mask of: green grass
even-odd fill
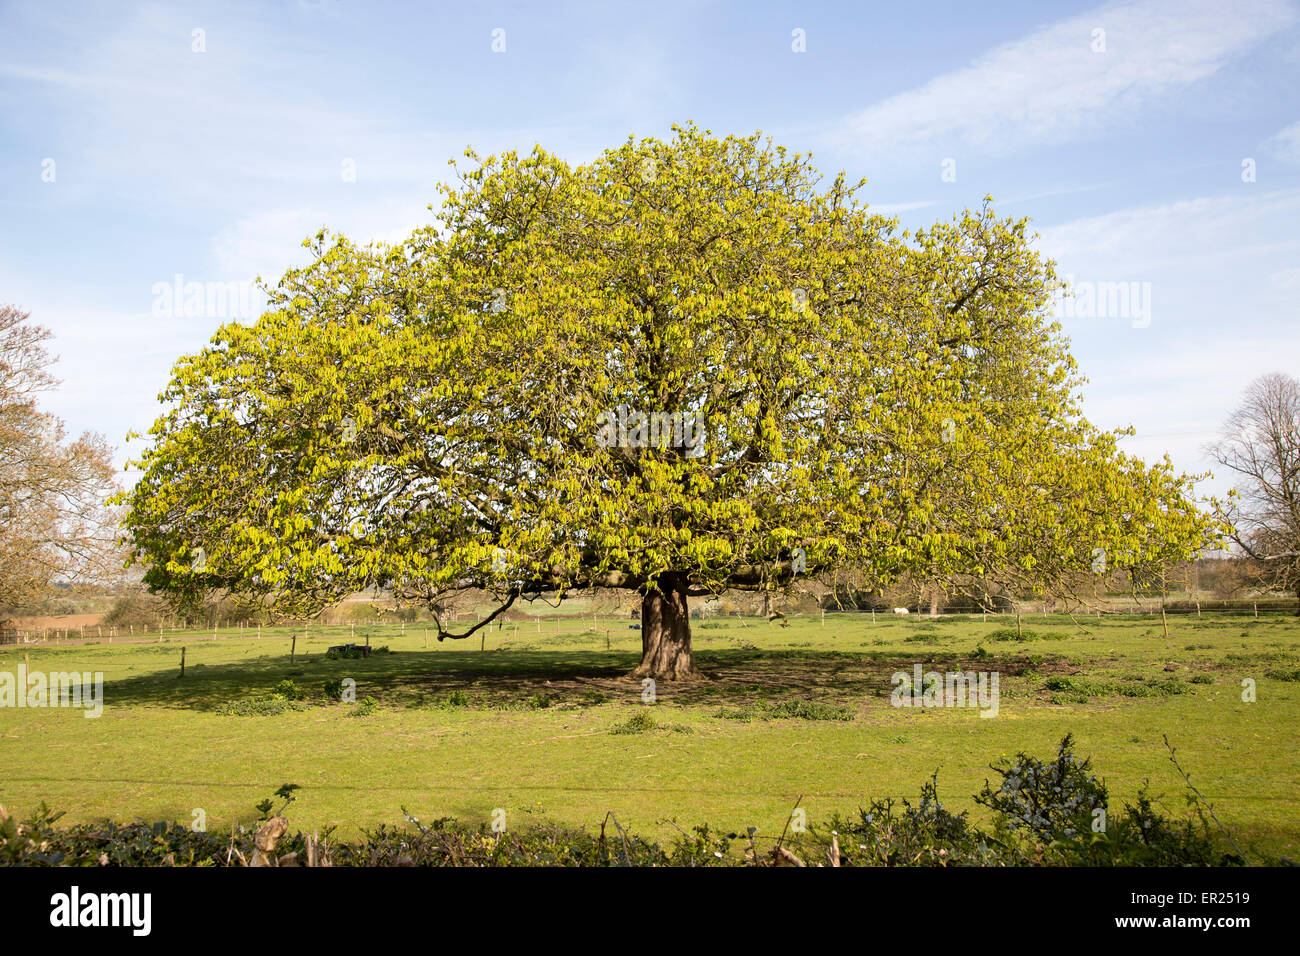
[[[301,784],[290,818],[303,830],[338,825],[342,836],[382,822],[401,823],[403,805],[418,817],[487,822],[499,806],[517,823],[543,818],[596,828],[608,810],[641,834],[667,836],[704,821],[728,829],[780,833],[797,798],[813,819],[885,796],[913,798],[935,769],[945,805],[979,814],[972,800],[994,759],[1024,750],[1046,758],[1067,731],[1111,787],[1113,806],[1132,797],[1147,778],[1168,809],[1181,811],[1184,788],[1161,740],[1165,733],[1218,816],[1254,859],[1300,858],[1300,682],[1300,623],[1283,617],[1250,619],[1172,617],[1167,640],[1157,618],[1033,618],[1033,641],[1006,640],[1006,619],[905,620],[842,615],[795,617],[787,629],[754,619],[711,620],[694,632],[697,661],[717,679],[679,687],[661,682],[654,705],[643,703],[641,683],[623,677],[637,662],[641,639],[626,619],[548,619],[489,629],[485,640],[425,644],[422,624],[346,626],[298,632],[297,660],[289,662],[289,629],[264,628],[260,642],[235,629],[170,634],[160,642],[0,647],[0,670],[14,671],[26,652],[33,671],[103,670],[106,707],[98,720],[69,709],[0,709],[0,804],[23,816],[43,800],[75,819],[172,819],[187,823],[201,807],[212,830],[256,819],[255,805],[284,783]],[[901,709],[890,706],[891,675],[916,663],[928,670],[998,671],[1002,677],[999,715],[985,720],[972,708]],[[329,645],[366,638],[391,650],[362,660],[326,660]],[[354,679],[355,702],[331,699],[326,683]],[[1242,678],[1257,682],[1257,702],[1242,702]],[[187,647],[187,674],[178,680],[180,646]]]

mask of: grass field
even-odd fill
[[[639,659],[640,637],[627,620],[552,617],[488,630],[484,640],[425,644],[423,624],[356,626],[356,639],[391,649],[363,660],[328,660],[324,651],[349,637],[347,625],[298,633],[296,661],[289,662],[289,629],[263,629],[260,641],[237,629],[169,634],[161,641],[0,647],[0,669],[14,673],[26,654],[30,671],[103,671],[106,706],[97,720],[72,709],[0,709],[0,804],[23,816],[43,800],[73,820],[173,819],[187,824],[200,807],[213,831],[256,819],[255,805],[285,782],[302,785],[290,819],[303,830],[337,824],[341,836],[382,822],[401,823],[403,806],[418,817],[488,822],[499,807],[513,825],[543,819],[596,827],[610,810],[624,826],[651,837],[701,823],[779,833],[799,796],[810,820],[854,809],[872,796],[914,797],[934,770],[946,805],[981,816],[971,797],[989,776],[988,763],[1021,750],[1048,758],[1063,735],[1072,731],[1119,806],[1147,780],[1168,809],[1182,813],[1185,789],[1161,738],[1167,733],[1183,767],[1254,862],[1300,857],[1300,628],[1295,618],[1179,617],[1164,638],[1159,617],[1026,618],[1024,642],[1005,618],[905,619],[834,614],[793,619],[789,627],[732,618],[695,623],[696,661],[716,679],[680,687],[661,685],[652,708],[642,702],[642,685],[622,677]],[[1001,698],[996,719],[958,708],[903,709],[890,706],[891,675],[918,662],[933,670],[999,671]],[[269,694],[287,677],[308,695],[302,708],[268,716],[228,715]],[[353,677],[361,705],[326,701],[324,683]],[[1257,681],[1257,702],[1242,702],[1242,678]],[[187,674],[178,680],[181,645],[187,647]],[[655,727],[628,720],[649,709]]]

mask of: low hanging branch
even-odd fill
[[[440,642],[446,639],[458,640],[467,638],[490,623],[510,608],[521,594],[520,590],[513,590],[508,594],[508,599],[489,615],[481,621],[462,633],[455,633],[445,630],[436,615],[434,619],[437,632],[437,640]]]

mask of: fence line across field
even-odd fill
[[[290,622],[281,624],[252,624],[180,626],[142,626],[138,632],[133,626],[117,627],[94,625],[56,628],[0,628],[0,644],[75,644],[113,642],[137,644],[161,643],[181,636],[198,641],[289,639],[298,636],[309,638],[318,635],[335,637],[346,635],[350,641],[357,636],[355,622],[332,624]],[[385,637],[392,637],[392,629],[400,628],[400,636],[405,638],[408,622],[423,629],[423,637],[436,636],[425,622],[377,621],[363,623],[360,637],[367,639],[370,632],[381,631]],[[577,629],[594,632],[599,615],[584,615],[580,617],[554,617],[555,633]],[[526,621],[500,619],[480,630],[501,630],[510,625],[517,634],[520,623],[535,624],[538,634],[543,632],[540,616],[532,616]]]
[[[917,603],[906,607],[832,607],[783,615],[791,620],[845,617],[868,617],[874,620],[957,618],[992,620],[1038,617],[1066,619],[1172,615],[1278,616],[1300,614],[1300,602],[1275,600],[1243,602],[1183,600],[1161,604],[1055,609],[1043,603],[991,610],[967,607],[931,609]],[[333,624],[248,624],[187,627],[175,626],[120,626],[86,625],[58,628],[0,628],[0,644],[52,645],[95,642],[160,643],[179,637],[200,641],[289,639],[296,636],[348,637],[349,642],[356,637],[356,622]],[[577,617],[554,616],[554,632],[535,614],[524,620],[503,618],[483,628],[480,633],[499,632],[509,626],[516,636],[523,625],[528,633],[598,632],[600,622],[626,624],[628,616],[587,614]],[[763,613],[704,613],[703,607],[691,615],[698,620],[765,620]],[[363,637],[376,630],[391,638],[393,629],[400,628],[400,636],[405,637],[408,622],[375,621],[361,624]],[[430,628],[417,620],[412,627],[422,627],[427,644]]]

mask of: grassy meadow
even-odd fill
[[[944,805],[982,815],[971,798],[989,776],[988,763],[1023,750],[1047,759],[1068,731],[1110,788],[1113,813],[1147,780],[1164,807],[1181,814],[1186,790],[1161,737],[1167,734],[1180,762],[1253,863],[1300,858],[1300,623],[1291,616],[1171,616],[1166,639],[1159,616],[1026,617],[1021,641],[1010,618],[837,615],[794,617],[787,628],[750,617],[693,622],[697,663],[715,679],[682,686],[660,684],[654,705],[643,704],[641,684],[623,677],[639,660],[640,637],[627,618],[562,617],[547,609],[537,617],[440,644],[419,623],[264,629],[168,632],[162,640],[0,646],[0,671],[15,672],[26,656],[30,671],[103,671],[105,706],[97,720],[73,709],[0,709],[0,804],[22,816],[44,801],[73,820],[174,820],[188,824],[201,808],[212,831],[257,819],[256,805],[286,782],[302,786],[288,814],[296,829],[337,826],[339,836],[402,819],[402,808],[425,820],[444,816],[487,823],[499,807],[513,825],[542,819],[597,828],[608,811],[642,836],[666,836],[698,824],[779,834],[798,798],[812,821],[886,795],[915,800],[922,782],[936,771]],[[965,708],[904,709],[890,706],[891,676],[920,662],[927,670],[998,671],[1000,710],[991,720]],[[329,660],[325,651],[353,635],[389,652],[358,660]],[[329,701],[325,682],[351,677],[359,703]],[[291,707],[270,697],[285,679],[306,695]],[[1242,678],[1256,680],[1256,702],[1242,702]],[[182,645],[186,648],[186,676],[178,678]],[[296,660],[290,661],[290,634],[297,634]]]

